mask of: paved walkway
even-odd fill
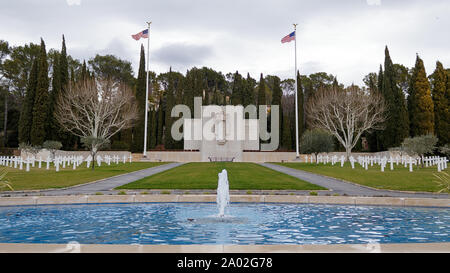
[[[22,192],[6,192],[2,195],[9,195],[13,196],[24,195],[66,195],[89,194],[93,194],[99,192],[105,193],[110,191],[119,186],[130,183],[143,178],[149,176],[177,167],[184,163],[169,163],[150,168],[137,171],[103,179],[96,182],[92,182],[71,187],[63,189],[47,190],[36,191]]]
[[[315,184],[331,190],[335,193],[342,195],[359,196],[378,196],[401,197],[433,198],[450,198],[449,194],[417,193],[413,193],[385,190],[381,190],[345,182],[341,180],[328,177],[308,172],[286,167],[275,164],[265,163],[261,163],[261,165],[282,173],[295,177],[313,184]]]

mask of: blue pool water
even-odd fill
[[[390,243],[450,242],[450,208],[427,208],[331,205],[285,204],[232,203],[227,212],[228,216],[221,220],[216,217],[217,207],[212,203],[150,203],[145,204],[114,204],[21,206],[0,207],[0,243],[67,243],[73,241],[86,244],[316,244],[367,243],[371,242]]]

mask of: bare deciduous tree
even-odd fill
[[[60,95],[58,99],[58,105],[56,109],[56,118],[60,125],[67,131],[84,139],[96,139],[100,141],[93,141],[94,144],[89,146],[91,152],[93,163],[97,152],[103,144],[103,142],[108,142],[110,138],[121,130],[131,127],[137,116],[137,108],[133,94],[130,88],[126,85],[117,81],[106,79],[90,79],[69,85],[65,93]]]
[[[307,120],[308,124],[312,127],[324,129],[334,135],[345,148],[347,159],[350,155],[351,151],[363,133],[375,129],[382,129],[385,118],[385,105],[383,99],[379,93],[368,94],[358,88],[353,86],[344,90],[340,90],[334,87],[319,89],[309,101],[306,107]]]

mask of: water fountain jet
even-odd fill
[[[224,217],[225,215],[225,210],[228,205],[230,200],[229,191],[229,185],[228,181],[227,172],[224,168],[221,173],[218,174],[218,181],[217,196],[216,200],[219,212],[218,216],[220,217]]]

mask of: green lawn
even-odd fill
[[[204,162],[200,163],[188,163],[183,165],[119,187],[119,189],[216,189],[218,181],[218,173],[225,169],[227,170],[230,189],[253,190],[257,189],[264,190],[322,190],[324,188],[272,170],[262,166],[253,163],[223,162]]]
[[[72,166],[64,168],[60,168],[59,172],[56,172],[53,166],[48,170],[45,169],[47,163],[43,163],[41,169],[37,168],[37,164],[28,172],[25,171],[25,164],[22,170],[16,169],[9,167],[5,167],[8,172],[6,176],[14,190],[31,190],[68,187],[97,180],[122,174],[152,167],[166,163],[159,162],[136,162],[128,163],[122,163],[116,164],[112,163],[109,167],[107,164],[103,163],[101,167],[95,167],[95,170],[87,169],[85,164],[73,171]],[[2,187],[0,191],[10,190],[8,188]]]
[[[363,169],[359,164],[355,163],[355,169],[351,169],[350,163],[347,163],[341,168],[339,163],[333,166],[330,164],[326,165],[322,164],[298,163],[275,163],[283,166],[306,171],[340,179],[375,188],[382,189],[406,191],[414,191],[437,192],[442,188],[434,181],[438,180],[433,176],[433,173],[437,173],[437,167],[435,166],[427,168],[418,168],[414,166],[413,172],[409,172],[409,167],[405,168],[399,164],[398,166],[394,164],[394,170],[390,171],[390,166],[388,163],[384,172],[381,172],[379,165],[369,166],[368,170]],[[449,173],[448,168],[445,172]]]

